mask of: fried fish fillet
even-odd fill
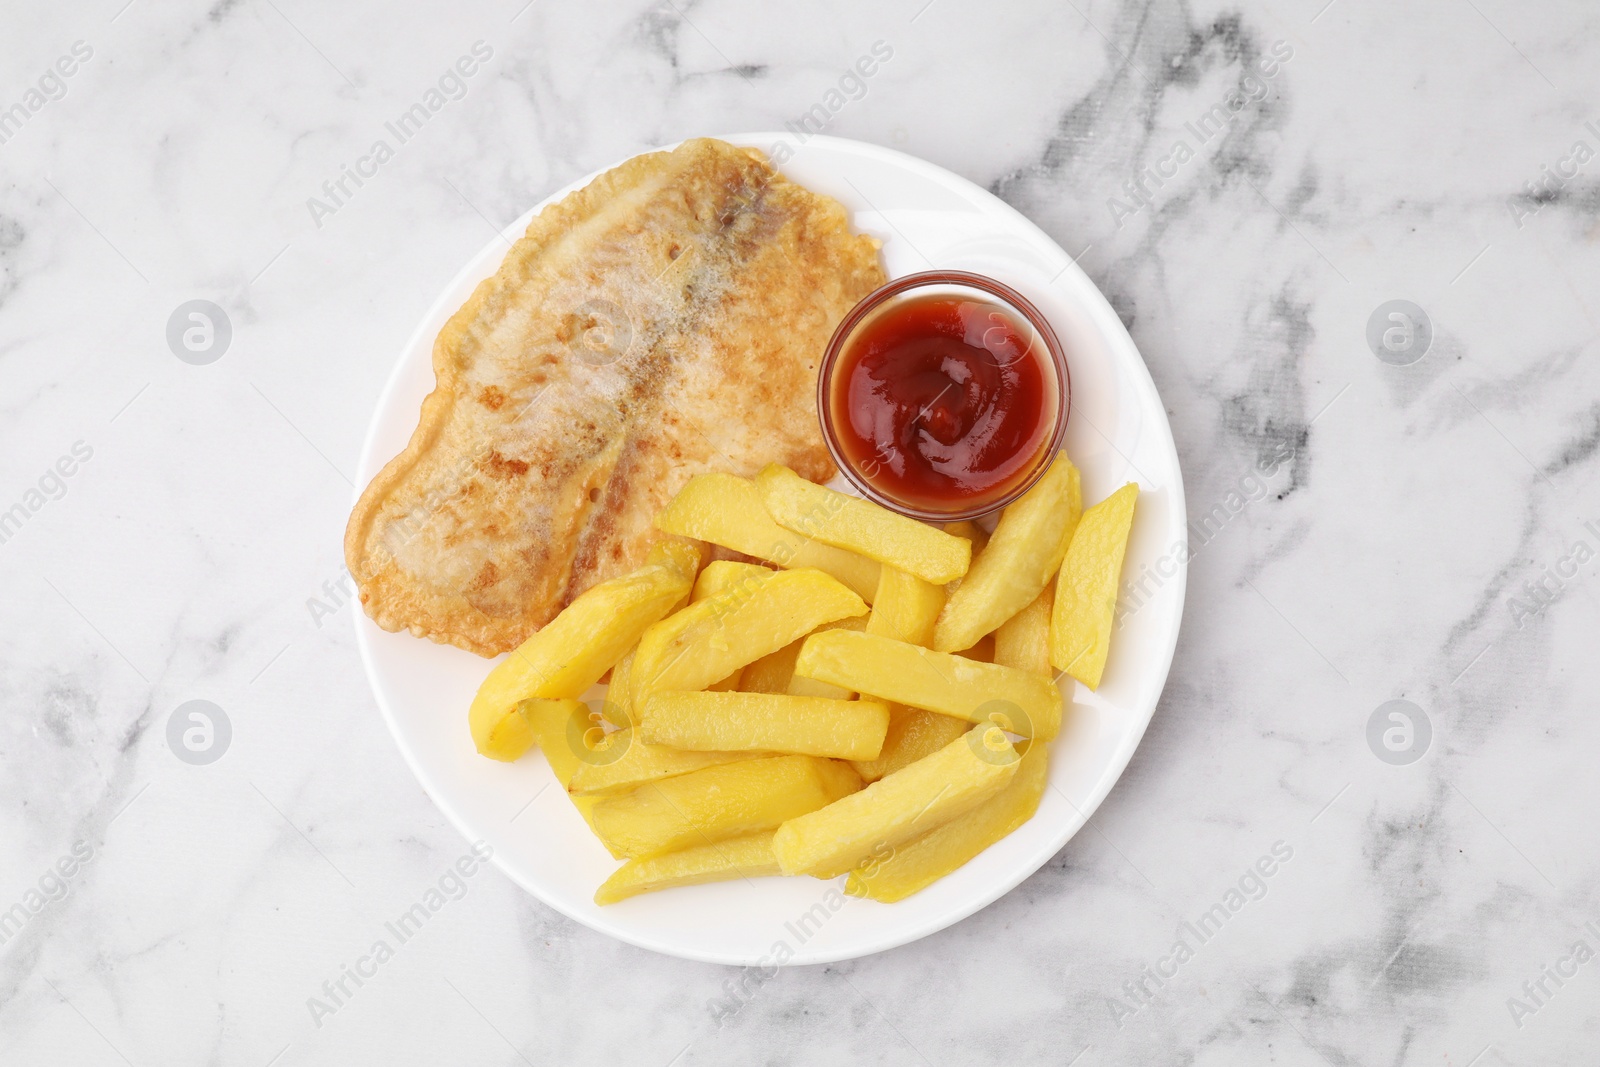
[[[490,656],[516,646],[586,588],[640,565],[656,538],[653,517],[691,476],[712,470],[751,476],[769,462],[779,462],[818,482],[835,473],[818,428],[815,404],[817,366],[835,325],[853,305],[884,281],[875,239],[851,233],[843,206],[782,178],[758,151],[703,138],[630,160],[540,213],[497,270],[447,323],[433,345],[436,380],[408,446],[371,481],[350,516],[344,550],[366,611],[379,624]]]

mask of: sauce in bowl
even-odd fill
[[[1070,404],[1067,371],[1054,335],[1043,318],[1021,295],[985,277],[956,272],[932,272],[895,280],[867,298],[839,325],[821,368],[818,403],[826,439],[836,461],[863,494],[902,513],[937,522],[974,517],[999,508],[1026,490],[1040,475],[1059,446]]]

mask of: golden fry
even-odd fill
[[[932,584],[942,585],[965,574],[970,561],[971,542],[890,511],[864,499],[832,490],[801,478],[790,469],[772,463],[757,476],[756,485],[769,515],[783,528],[909,572]]]
[[[1114,623],[1120,576],[1138,495],[1138,485],[1130,482],[1083,514],[1058,575],[1051,625],[1051,663],[1072,676],[1093,690],[1098,688],[1105,667]]]

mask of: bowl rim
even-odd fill
[[[973,520],[999,511],[1025,494],[1045,473],[1064,442],[1071,411],[1071,371],[1059,339],[1047,317],[1030,300],[1014,288],[989,276],[965,270],[943,269],[912,273],[886,282],[860,300],[835,328],[817,370],[817,414],[826,448],[843,477],[868,500],[906,517],[937,524]],[[1057,401],[1055,424],[1047,443],[1040,448],[1033,470],[1000,497],[950,511],[934,511],[911,505],[879,489],[856,467],[844,449],[835,430],[831,397],[834,371],[850,337],[866,318],[888,301],[914,290],[941,285],[958,285],[978,290],[1023,318],[1041,339],[1056,373]]]

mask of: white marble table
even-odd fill
[[[598,1063],[1519,1064],[1583,1062],[1600,1034],[1600,803],[1597,631],[1600,249],[1600,10],[1585,2],[1319,0],[981,5],[962,0],[772,6],[481,1],[409,5],[95,0],[92,4],[7,4],[0,18],[0,1062],[7,1064]],[[339,548],[356,456],[377,393],[422,308],[484,239],[555,187],[630,153],[691,134],[799,125],[807,114],[831,133],[904,149],[993,188],[1076,254],[1131,327],[1172,415],[1195,526],[1186,625],[1165,697],[1133,765],[1089,826],[1037,875],[983,913],[914,945],[843,965],[787,969],[720,1012],[740,974],[624,947],[563,919],[487,868],[384,963],[360,963],[391,920],[468,851],[404,766],[376,711],[356,655]],[[216,763],[181,762],[167,740],[175,709],[197,699],[224,709],[232,735]],[[232,337],[211,363],[180,361],[166,339],[170,317],[192,299],[223,308]],[[402,140],[387,128],[433,89],[441,98]],[[840,78],[878,43],[893,54],[860,84]]]

